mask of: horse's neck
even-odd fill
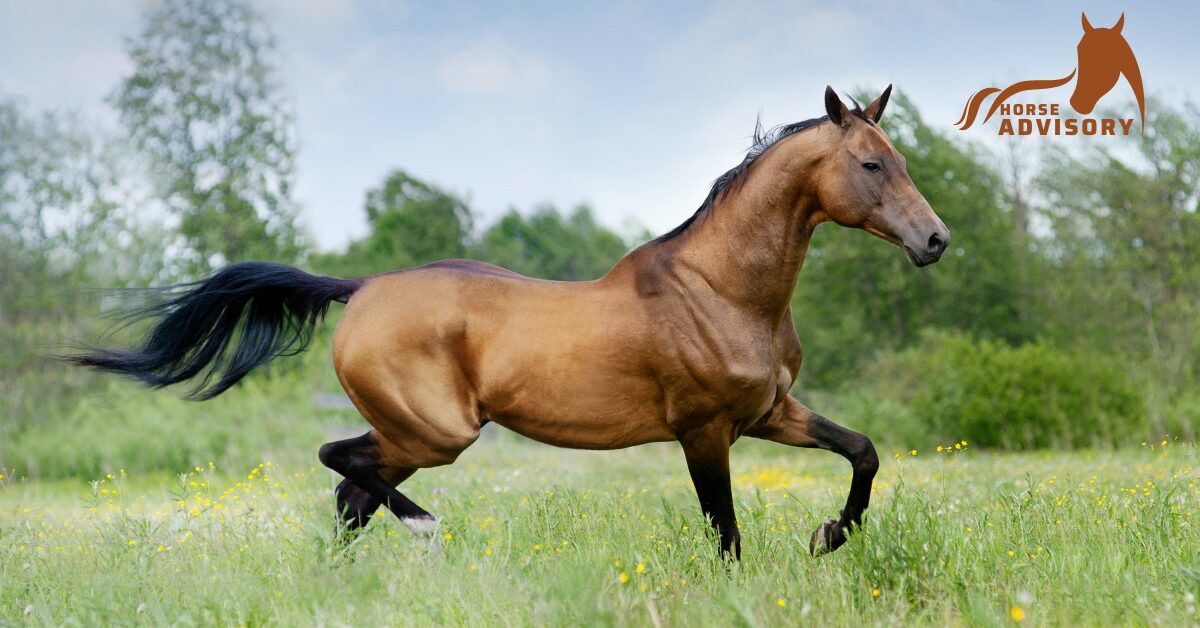
[[[671,257],[677,268],[677,274],[686,281],[691,274],[724,298],[772,317],[782,316],[788,306],[815,224],[814,217],[818,210],[812,174],[820,152],[795,145],[810,138],[793,137],[780,141],[794,145],[777,145],[757,160],[740,186],[736,183],[678,237],[662,244],[674,247]]]

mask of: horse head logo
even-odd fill
[[[1077,47],[1078,54],[1076,69],[1064,77],[1057,79],[1021,81],[1001,90],[992,86],[978,91],[969,99],[957,123],[962,131],[972,126],[983,101],[993,94],[999,93],[982,121],[987,122],[1008,98],[1020,92],[1055,88],[1066,84],[1078,74],[1078,78],[1070,102],[1073,109],[1084,115],[1091,113],[1099,99],[1110,91],[1123,74],[1135,94],[1144,130],[1144,94],[1140,70],[1132,49],[1121,33],[1124,25],[1124,13],[1111,28],[1097,28],[1092,26],[1086,16],[1082,14],[1083,35]]]

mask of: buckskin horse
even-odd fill
[[[129,375],[157,388],[195,379],[194,399],[215,397],[269,359],[302,351],[314,325],[334,300],[347,304],[333,339],[333,366],[346,393],[373,429],[362,436],[326,444],[318,451],[321,462],[344,477],[334,493],[342,526],[356,531],[384,504],[416,534],[433,534],[437,520],[395,488],[419,469],[450,464],[479,437],[481,426],[492,421],[542,443],[571,448],[613,449],[660,441],[679,441],[703,511],[719,537],[722,556],[741,556],[730,478],[729,446],[741,436],[836,452],[850,461],[854,475],[841,517],[821,523],[811,537],[810,551],[816,554],[840,548],[867,508],[878,460],[872,441],[819,415],[788,395],[803,359],[789,304],[814,229],[825,221],[860,229],[902,247],[917,267],[938,261],[949,242],[949,232],[907,175],[905,160],[878,125],[892,87],[865,108],[849,109],[830,87],[825,91],[826,116],[755,133],[755,144],[741,163],[718,178],[697,212],[674,230],[635,249],[597,281],[563,282],[534,279],[479,261],[449,260],[360,279],[317,277],[286,265],[257,262],[234,264],[201,281],[177,287],[160,302],[135,314],[157,321],[140,345],[130,350],[90,349],[69,358],[79,365]]]

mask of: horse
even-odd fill
[[[320,446],[319,460],[344,478],[334,491],[340,529],[357,532],[384,505],[416,535],[435,535],[437,519],[396,488],[418,470],[453,463],[490,421],[550,446],[607,450],[665,441],[679,442],[703,512],[719,540],[721,557],[741,559],[741,546],[730,479],[729,446],[742,436],[834,452],[849,460],[853,473],[844,510],[816,527],[808,547],[814,555],[838,549],[863,519],[879,460],[871,440],[814,412],[790,395],[803,355],[789,304],[814,228],[826,222],[863,230],[903,248],[916,267],[937,262],[950,241],[949,232],[908,176],[905,160],[878,125],[891,92],[891,85],[871,104],[849,109],[830,87],[825,92],[826,116],[762,131],[757,125],[752,148],[741,163],[717,179],[700,208],[679,227],[631,251],[600,279],[578,282],[543,281],[478,261],[448,260],[358,279],[314,276],[287,265],[261,262],[235,263],[200,281],[185,285],[135,315],[156,321],[146,337],[132,350],[89,348],[68,358],[78,365],[131,376],[155,388],[195,380],[192,399],[214,398],[268,359],[302,351],[315,325],[333,301],[346,304],[332,340],[333,365],[345,392],[372,429],[363,435]]]
[[[1058,79],[1021,81],[1001,90],[992,86],[978,91],[969,98],[956,125],[965,130],[971,127],[984,100],[993,94],[1000,92],[984,117],[985,124],[1009,97],[1025,91],[1049,89],[1059,87],[1071,81],[1078,74],[1078,79],[1070,100],[1071,107],[1083,115],[1091,113],[1099,99],[1113,88],[1121,76],[1125,76],[1135,95],[1144,130],[1145,102],[1140,68],[1130,46],[1121,33],[1125,17],[1123,13],[1111,28],[1094,28],[1082,12],[1083,36],[1077,46],[1077,66],[1067,75]]]

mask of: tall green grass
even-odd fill
[[[731,625],[1014,624],[1141,624],[1184,625],[1197,622],[1196,599],[1200,594],[1200,491],[1196,448],[1169,443],[1113,454],[993,454],[966,448],[938,454],[931,443],[912,443],[919,455],[887,450],[863,532],[836,553],[815,560],[806,553],[811,529],[840,508],[849,480],[849,467],[833,454],[746,442],[735,445],[732,470],[745,559],[739,564],[722,563],[698,508],[677,446],[665,445],[602,453],[562,451],[502,436],[471,448],[455,466],[421,472],[403,486],[406,493],[441,517],[440,552],[414,538],[389,515],[378,517],[352,545],[333,542],[332,476],[321,468],[268,465],[179,467],[183,477],[132,474],[48,483],[5,480],[0,492],[0,622],[39,625],[430,625]]]

